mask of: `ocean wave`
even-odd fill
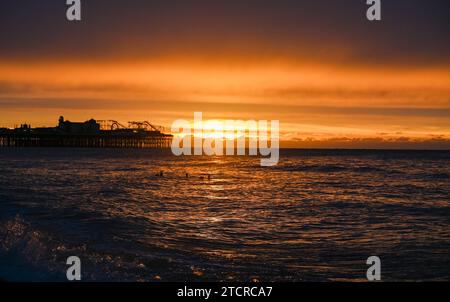
[[[347,166],[336,164],[294,164],[292,165],[281,165],[274,168],[274,170],[284,171],[291,172],[315,172],[324,173],[331,172],[329,173],[338,172],[344,172],[367,173],[374,173],[397,172],[395,171],[389,170],[377,167],[371,166],[350,166],[352,165]]]
[[[448,198],[449,189],[447,160],[424,154],[424,159],[381,152],[379,156],[352,156],[330,151],[323,155],[284,156],[277,167],[261,167],[257,157],[223,159],[219,158],[181,158],[152,156],[138,151],[128,151],[123,157],[100,150],[82,153],[72,150],[62,157],[60,149],[29,157],[13,152],[0,162],[0,170],[7,169],[8,175],[0,174],[0,278],[17,281],[65,281],[67,256],[79,256],[82,261],[82,281],[221,281],[226,280],[247,281],[256,274],[261,281],[325,280],[329,278],[356,279],[366,275],[360,273],[366,253],[375,250],[397,262],[384,280],[403,280],[413,261],[420,262],[413,280],[423,280],[448,277],[449,243],[448,220],[450,216]],[[164,178],[154,175],[164,170]],[[211,181],[204,177],[212,174]]]
[[[450,179],[450,173],[440,172],[436,173],[427,173],[426,176],[427,178],[434,179]]]
[[[192,259],[188,260],[184,258],[192,257],[192,253],[180,254],[180,250],[172,250],[167,247],[153,246],[151,252],[147,249],[142,250],[128,245],[128,249],[113,248],[104,243],[88,242],[81,244],[76,240],[62,239],[34,226],[31,222],[26,220],[19,214],[14,217],[0,220],[0,278],[7,281],[27,281],[62,282],[67,281],[66,276],[67,266],[66,261],[69,256],[79,256],[82,264],[82,281],[122,282],[178,280],[179,276],[184,276],[179,281],[186,280],[197,281],[202,280],[203,274],[198,273],[203,270]],[[112,243],[117,238],[110,238]],[[171,252],[171,257],[166,253]]]
[[[117,264],[112,257],[95,253],[89,250],[86,244],[78,244],[70,243],[34,226],[20,215],[16,215],[14,218],[6,219],[0,221],[0,238],[2,238],[0,245],[0,257],[5,260],[0,263],[0,278],[12,281],[67,281],[66,276],[66,271],[68,267],[65,262],[69,256],[78,256],[82,259],[83,269],[83,280],[98,280],[100,271],[96,270],[99,265],[104,269],[110,266]]]

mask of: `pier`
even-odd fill
[[[65,121],[63,117],[60,117],[58,126],[50,128],[33,128],[25,123],[18,128],[12,129],[0,128],[0,147],[62,147],[85,148],[153,148],[157,149],[170,148],[173,135],[164,133],[164,128],[160,126],[155,126],[147,121],[141,122],[130,122],[125,126],[116,121],[111,120],[103,121],[90,120],[82,123],[74,123],[69,121]]]

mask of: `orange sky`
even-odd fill
[[[450,71],[444,68],[395,69],[357,66],[302,64],[277,61],[258,64],[239,62],[200,62],[171,58],[158,61],[83,63],[60,62],[25,64],[0,62],[0,81],[6,89],[0,90],[0,99],[10,100],[10,109],[0,112],[0,119],[6,127],[22,121],[30,122],[35,125],[53,125],[60,113],[73,120],[116,118],[123,121],[145,119],[168,126],[177,118],[192,119],[193,111],[202,111],[205,119],[277,119],[281,121],[282,137],[287,140],[326,140],[340,138],[366,138],[383,137],[387,139],[401,139],[424,140],[438,137],[450,140]]]
[[[422,2],[411,1],[409,16],[402,16],[401,5],[389,4],[385,11],[396,13],[398,18],[389,18],[376,26],[363,19],[356,1],[345,4],[346,8],[331,9],[328,1],[280,1],[261,4],[257,1],[247,0],[238,3],[195,1],[188,5],[184,2],[133,1],[126,7],[118,1],[99,1],[85,6],[85,21],[75,25],[67,23],[51,0],[45,0],[38,9],[32,1],[6,5],[1,11],[6,12],[0,36],[0,125],[10,127],[26,122],[36,126],[53,126],[61,114],[70,120],[115,119],[124,122],[131,120],[149,120],[153,123],[168,126],[176,119],[193,119],[193,112],[203,112],[204,119],[280,119],[282,146],[308,147],[391,147],[450,148],[450,65],[444,31],[446,19],[440,13],[432,17],[423,14]]]

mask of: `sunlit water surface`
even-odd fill
[[[312,151],[299,150],[282,151],[280,165],[270,168],[260,167],[258,157],[174,157],[170,153],[148,150],[62,149],[1,149],[0,155],[0,278],[8,280],[65,280],[66,258],[73,255],[81,257],[83,280],[114,281],[224,281],[298,281],[365,280],[367,267],[365,259],[374,254],[382,259],[382,280],[450,280],[450,152],[386,151]],[[157,176],[163,170],[163,177]]]

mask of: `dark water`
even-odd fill
[[[386,151],[316,151],[294,150],[282,152],[279,166],[271,168],[260,167],[258,158],[226,157],[191,157],[177,158],[169,154],[147,150],[1,149],[0,157],[0,278],[11,280],[65,280],[66,258],[73,255],[81,257],[83,280],[116,281],[183,281],[187,280],[284,281],[365,280],[367,267],[365,259],[374,254],[382,259],[382,280],[450,280],[450,152]],[[164,177],[154,176],[163,169]]]

